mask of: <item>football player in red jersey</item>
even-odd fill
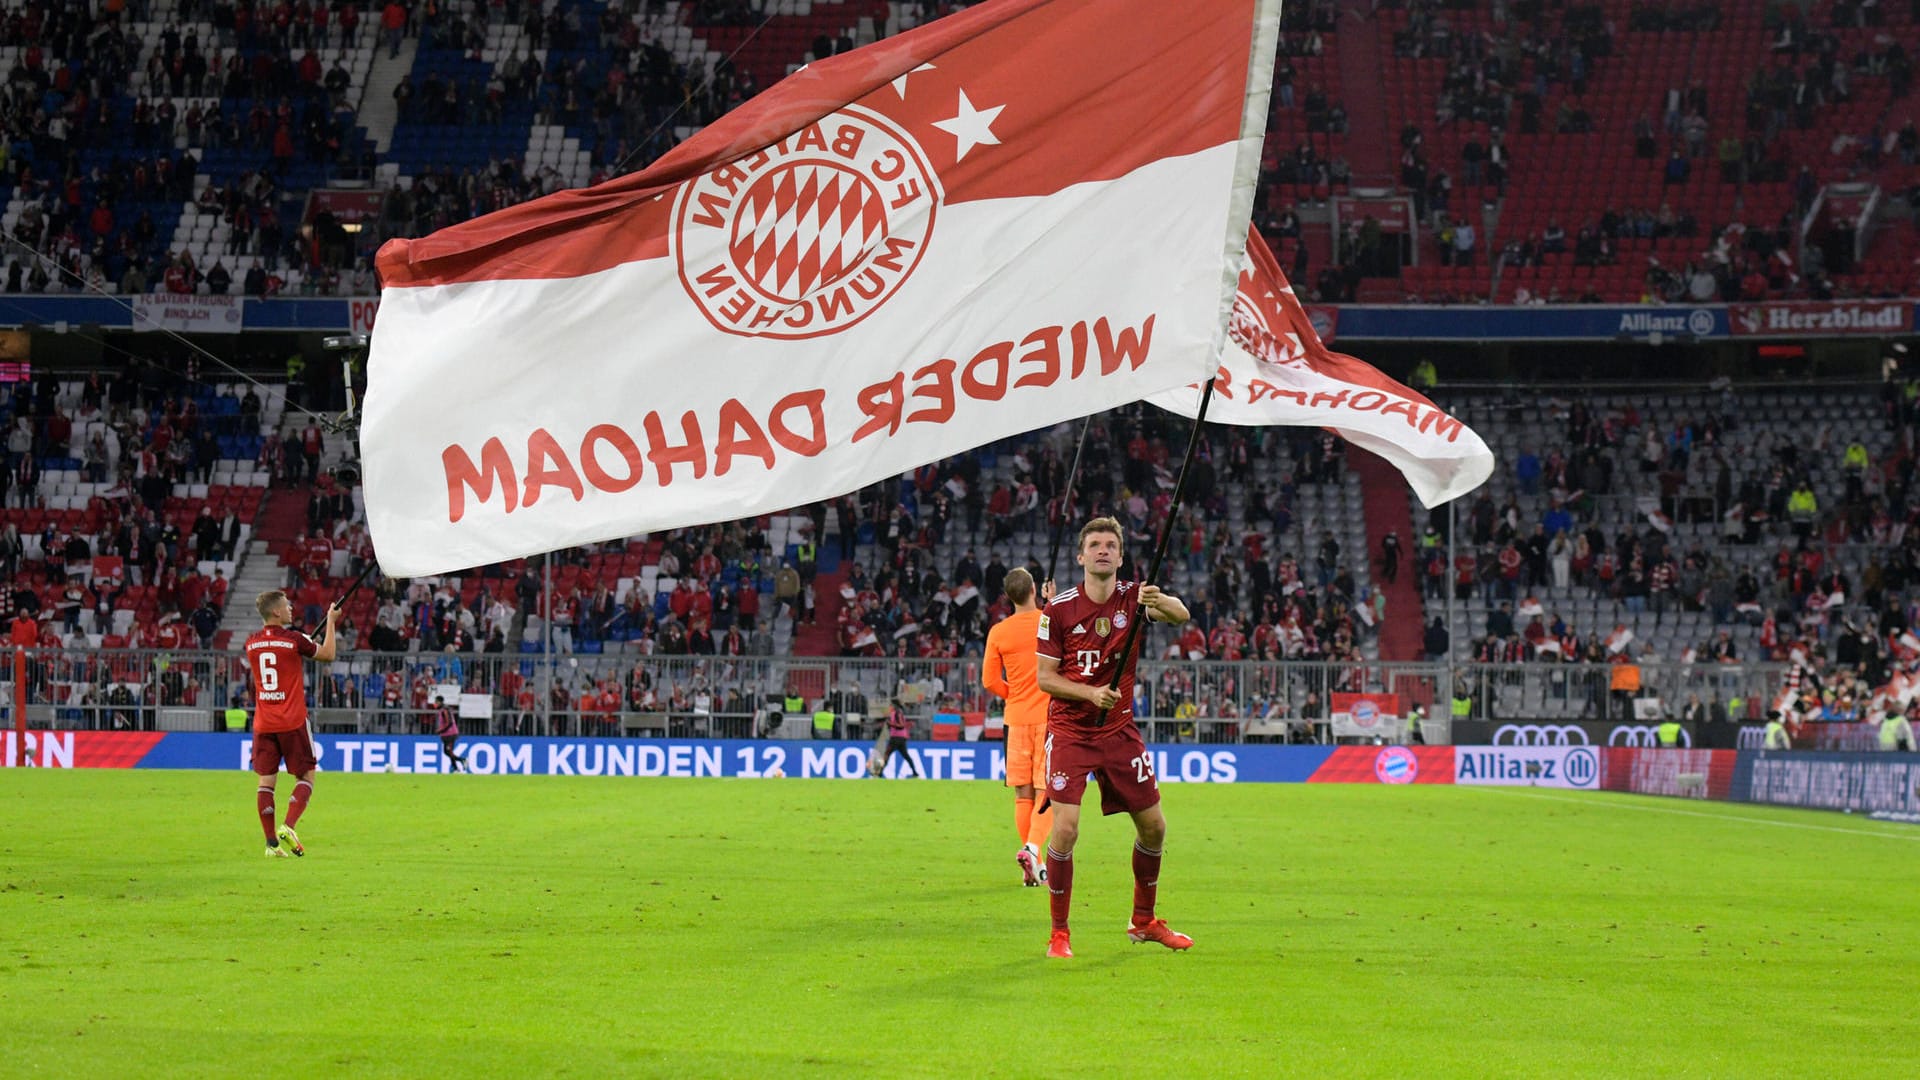
[[[264,626],[248,638],[244,647],[256,697],[251,764],[258,777],[257,806],[269,858],[305,855],[295,828],[310,799],[316,759],[308,723],[303,661],[332,662],[337,656],[337,603],[326,610],[324,640],[319,645],[292,626],[292,604],[282,589],[259,594],[256,605]],[[277,775],[283,760],[296,781],[287,809],[285,823],[276,829],[274,822]]]
[[[1154,941],[1174,950],[1192,947],[1191,938],[1173,931],[1153,913],[1166,826],[1151,757],[1135,726],[1132,705],[1137,647],[1125,655],[1131,621],[1141,617],[1176,625],[1191,617],[1182,601],[1149,584],[1115,580],[1122,562],[1122,534],[1118,521],[1102,516],[1081,529],[1076,560],[1085,570],[1083,582],[1052,597],[1038,625],[1037,685],[1052,698],[1048,713],[1047,763],[1040,780],[1055,812],[1046,855],[1053,921],[1048,957],[1071,958],[1068,918],[1081,803],[1089,773],[1099,785],[1103,813],[1129,812],[1138,830],[1132,858],[1136,886],[1132,921],[1126,934],[1135,943]],[[1109,689],[1119,672],[1118,689]]]

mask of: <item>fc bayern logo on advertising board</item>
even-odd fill
[[[904,129],[871,110],[848,105],[792,137],[682,184],[676,200],[671,240],[682,285],[716,329],[742,336],[793,340],[828,336],[853,326],[884,305],[909,278],[925,253],[944,194],[923,150]]]
[[[1375,759],[1374,770],[1379,782],[1385,784],[1408,784],[1415,781],[1419,772],[1419,761],[1412,751],[1404,747],[1390,746],[1381,750]]]

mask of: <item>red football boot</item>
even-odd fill
[[[1054,930],[1051,935],[1048,949],[1046,954],[1048,958],[1063,959],[1070,959],[1074,957],[1070,947],[1069,930]]]
[[[1172,950],[1184,950],[1193,947],[1193,941],[1189,936],[1173,931],[1164,920],[1156,918],[1146,923],[1130,925],[1127,934],[1128,939],[1135,944],[1156,942]]]

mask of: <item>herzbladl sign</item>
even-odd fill
[[[1735,336],[1836,335],[1882,336],[1912,332],[1914,305],[1910,300],[1848,300],[1825,302],[1789,302],[1735,305],[1729,308],[1729,327]]]

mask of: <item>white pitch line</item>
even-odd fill
[[[1853,828],[1766,819],[1752,816],[1715,813],[1615,800],[1589,800],[1574,796],[1559,796],[1511,787],[1468,785],[1479,791],[1504,793],[1517,796],[1582,805],[1634,810],[1704,818],[1718,821],[1754,824],[1838,833],[1856,836],[1920,842],[1920,829],[1908,834],[1870,829]],[[1646,798],[1659,798],[1659,796],[1642,796]]]

